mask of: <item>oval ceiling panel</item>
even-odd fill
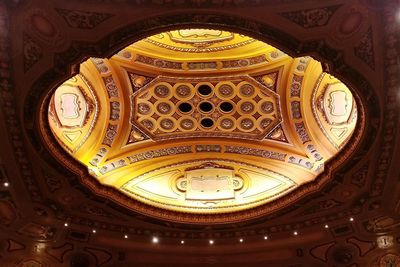
[[[355,99],[348,87],[338,79],[323,71],[321,63],[308,56],[293,58],[268,44],[237,33],[208,29],[183,29],[154,35],[130,45],[109,58],[91,58],[81,64],[80,73],[65,82],[55,90],[50,102],[48,116],[51,130],[62,147],[79,162],[87,167],[90,174],[102,184],[113,187],[133,201],[121,204],[143,213],[171,220],[189,222],[202,222],[211,216],[224,214],[225,218],[215,222],[228,222],[233,219],[250,218],[242,212],[274,204],[274,209],[283,206],[316,189],[311,183],[324,171],[325,163],[339,153],[351,137],[356,127],[358,111]],[[121,199],[109,193],[109,197],[121,203]],[[258,216],[269,209],[264,209],[251,215]],[[297,197],[290,197],[297,190]]]

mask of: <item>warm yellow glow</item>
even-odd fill
[[[128,46],[109,59],[92,58],[81,64],[80,73],[62,84],[53,94],[49,108],[49,124],[56,138],[66,151],[87,167],[90,173],[103,184],[109,185],[144,203],[164,209],[192,213],[211,214],[238,211],[258,206],[272,201],[315,179],[324,169],[324,163],[338,153],[352,135],[357,121],[357,107],[350,90],[340,81],[323,71],[320,63],[310,57],[293,58],[265,43],[240,34],[212,29],[182,29],[154,35]]]

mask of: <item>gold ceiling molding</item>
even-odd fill
[[[108,59],[92,58],[81,64],[80,73],[57,88],[51,98],[48,113],[49,126],[57,140],[70,155],[87,167],[90,174],[102,184],[116,189],[118,193],[108,193],[108,197],[120,203],[122,194],[136,201],[122,204],[140,212],[169,220],[197,223],[210,222],[210,217],[224,214],[224,219],[217,219],[218,223],[261,215],[253,209],[275,210],[318,188],[313,181],[325,170],[324,163],[338,154],[353,134],[361,107],[357,107],[351,91],[339,80],[323,71],[320,63],[310,57],[292,58],[270,45],[236,33],[204,29],[184,29],[151,36],[127,47]],[[196,53],[160,46],[160,43],[186,49],[194,49]]]
[[[179,30],[163,33],[146,38],[145,41],[160,47],[174,51],[194,53],[204,53],[228,50],[245,46],[256,41],[255,39],[235,33],[217,30],[195,29],[188,29],[184,30]]]

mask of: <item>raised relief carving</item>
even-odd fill
[[[211,45],[215,43],[231,40],[234,38],[234,34],[230,32],[226,32],[218,30],[198,29],[187,29],[183,30],[173,31],[167,33],[169,37],[172,41],[179,43],[187,44],[196,47],[206,47]]]
[[[337,149],[341,148],[346,141],[350,136],[354,130],[357,116],[357,109],[355,101],[350,90],[345,85],[329,74],[322,73],[317,81],[313,90],[312,99],[313,97],[312,103],[313,115],[320,129],[331,144]]]
[[[174,51],[194,53],[199,53],[221,51],[238,48],[256,42],[256,40],[243,35],[240,35],[235,33],[217,30],[203,29],[184,29],[155,35],[147,38],[144,41],[153,45]]]
[[[58,120],[63,127],[82,127],[88,113],[88,106],[84,96],[79,87],[76,86],[62,85],[56,91],[54,95],[54,103],[55,111]]]
[[[131,123],[152,139],[157,140],[191,137],[223,137],[240,139],[261,140],[267,135],[282,121],[279,98],[276,93],[272,91],[249,76],[229,76],[216,79],[210,78],[190,78],[182,79],[159,76],[131,96],[132,113],[130,117]]]
[[[352,112],[353,106],[353,100],[352,96],[342,89],[344,85],[341,83],[337,83],[335,84],[331,84],[327,87],[324,95],[323,96],[323,101],[324,113],[329,124],[334,125],[338,125],[342,124],[347,123],[349,119]]]
[[[216,201],[226,199],[231,199],[235,198],[235,190],[239,190],[243,184],[243,180],[239,177],[235,177],[233,170],[219,167],[219,166],[208,164],[197,169],[185,171],[185,177],[177,180],[177,188],[186,192],[185,197],[186,200],[195,200],[199,201],[203,200]]]
[[[120,188],[129,195],[133,195],[147,203],[167,209],[173,209],[176,207],[195,213],[211,213],[217,210],[221,212],[240,209],[257,205],[257,203],[270,201],[291,190],[298,186],[294,181],[287,177],[269,170],[240,162],[225,160],[207,160],[203,161],[189,161],[166,166],[153,170],[131,179]]]

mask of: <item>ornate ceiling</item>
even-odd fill
[[[399,115],[399,1],[360,0],[319,2],[286,0],[216,1],[201,0],[157,1],[106,0],[62,1],[23,0],[0,2],[0,266],[69,267],[179,266],[378,267],[399,266],[400,257],[400,170],[397,166],[400,156],[398,131]],[[267,181],[281,183],[291,181],[297,184],[287,193],[278,187],[276,196],[252,182]],[[242,208],[238,200],[248,189],[263,191],[264,196]],[[150,177],[172,182],[159,187],[157,197],[143,199],[155,191]],[[172,191],[178,195],[178,200],[164,201]],[[230,202],[237,206],[231,208],[222,204]],[[202,207],[202,211],[193,208],[193,203]],[[179,208],[170,208],[173,201]]]
[[[343,83],[323,71],[320,63],[310,57],[293,58],[265,43],[237,33],[205,29],[181,29],[152,36],[128,46],[109,59],[91,58],[80,65],[80,73],[65,82],[54,91],[49,104],[49,124],[59,143],[75,158],[86,166],[89,172],[101,183],[115,188],[135,199],[158,209],[137,209],[134,204],[124,204],[142,213],[180,222],[204,223],[225,223],[266,215],[267,212],[236,212],[261,206],[269,213],[296,200],[305,194],[319,189],[321,185],[313,182],[324,170],[324,163],[336,155],[351,137],[357,122],[357,108],[351,92]],[[363,115],[358,124],[358,135],[362,134],[363,120]],[[169,211],[182,213],[175,219]],[[296,192],[297,187],[307,185],[302,191]],[[293,191],[291,199],[282,197]],[[223,214],[216,219],[209,214]]]

